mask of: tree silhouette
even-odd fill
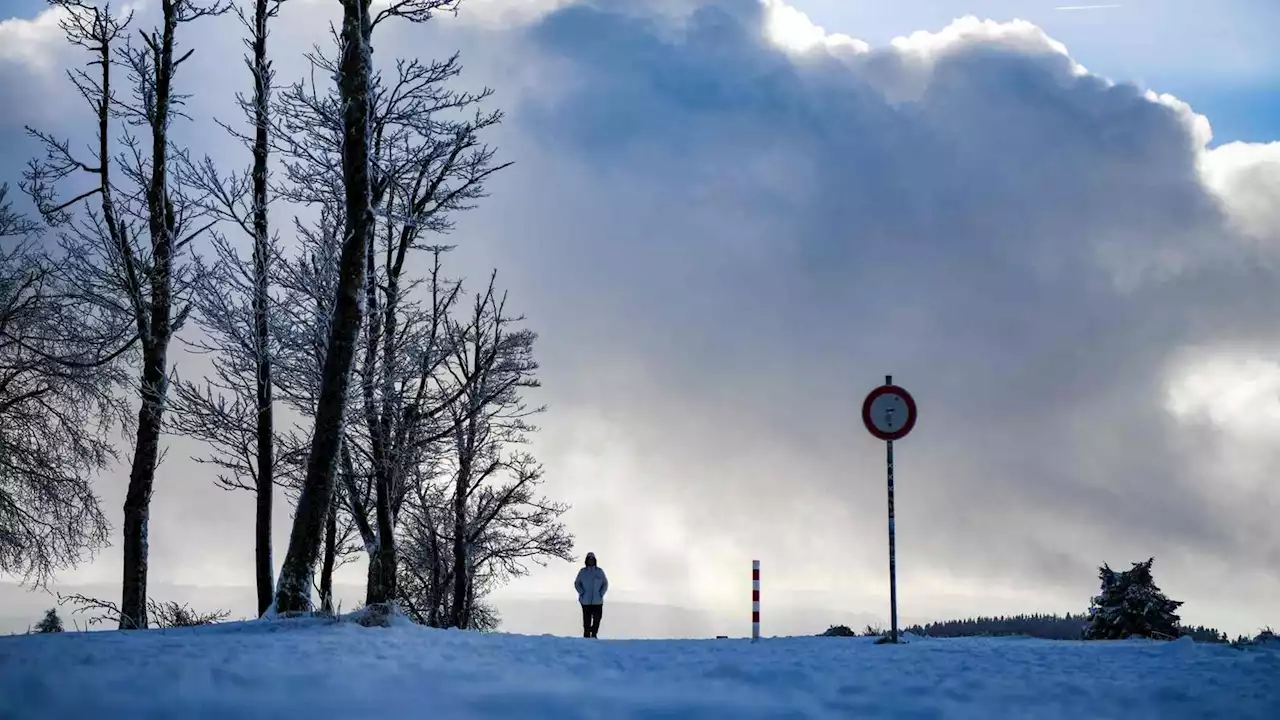
[[[43,619],[35,627],[34,632],[42,634],[47,633],[59,633],[64,631],[63,623],[57,612],[56,608],[50,608],[46,613]]]

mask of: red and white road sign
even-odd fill
[[[862,406],[862,414],[864,425],[873,436],[886,441],[894,441],[905,437],[913,428],[917,419],[917,409],[914,399],[906,390],[896,385],[889,384],[877,387],[868,394]]]

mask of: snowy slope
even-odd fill
[[[296,620],[247,622],[200,628],[125,634],[116,632],[0,637],[0,718],[459,718],[555,719],[616,718],[996,718],[1280,718],[1280,648],[1237,650],[1221,646],[1153,642],[1081,643],[995,639],[919,640],[903,646],[876,646],[861,638],[768,638],[755,645],[743,640],[619,641],[463,633],[406,626],[366,628],[347,622]]]

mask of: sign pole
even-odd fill
[[[886,375],[884,384],[872,390],[864,400],[862,408],[862,418],[867,430],[875,437],[885,442],[886,452],[889,570],[891,629],[888,642],[899,643],[897,604],[896,569],[895,485],[894,480],[894,442],[901,439],[911,432],[917,420],[917,407],[910,393],[903,388],[894,385],[892,375]]]
[[[898,643],[898,626],[896,580],[896,548],[894,494],[894,469],[893,440],[889,439],[886,444],[887,491],[888,507],[889,576],[891,613],[891,643]],[[892,386],[892,376],[886,375],[885,386]]]

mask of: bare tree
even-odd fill
[[[502,571],[515,572],[521,559],[547,554],[567,558],[573,543],[558,521],[566,506],[542,502],[531,493],[541,477],[541,470],[528,453],[508,454],[507,445],[526,443],[528,433],[537,429],[527,420],[546,408],[526,406],[521,392],[541,386],[535,375],[538,365],[532,354],[536,334],[529,330],[511,327],[524,319],[506,315],[506,295],[498,297],[492,275],[486,292],[477,296],[468,323],[453,322],[453,372],[455,382],[465,390],[450,406],[454,423],[452,463],[453,491],[453,626],[466,628],[476,573],[487,567],[485,561],[499,564]],[[513,527],[527,531],[515,544],[507,531]],[[491,481],[507,473],[512,480],[495,488]]]
[[[349,471],[345,468],[340,468],[334,498],[330,505],[326,525],[320,577],[315,586],[323,612],[333,613],[333,585],[334,573],[340,568],[366,554],[366,548],[358,541],[360,537],[345,497],[346,487],[351,484],[342,474]],[[279,472],[278,477],[285,489],[286,495],[295,501],[304,477],[306,454],[309,444],[295,433],[290,433],[285,441],[278,445],[282,448],[293,448],[282,453],[278,466]]]
[[[189,272],[181,258],[191,241],[207,229],[201,204],[170,171],[177,153],[168,136],[186,98],[175,87],[176,74],[194,51],[179,53],[177,36],[180,26],[227,10],[222,1],[160,0],[160,26],[140,33],[141,45],[130,44],[123,33],[132,16],[114,16],[108,6],[99,7],[84,0],[49,0],[65,12],[62,26],[68,40],[89,52],[94,73],[76,69],[70,78],[92,109],[97,123],[95,145],[87,158],[79,158],[67,142],[34,130],[29,131],[46,145],[46,158],[30,163],[24,183],[48,223],[62,227],[59,278],[72,302],[122,326],[131,326],[141,354],[138,415],[129,486],[124,506],[121,629],[147,626],[147,527],[168,386],[168,352],[171,339],[188,316]],[[59,186],[75,176],[93,180],[89,189],[64,202],[58,197]],[[119,65],[127,69],[132,93],[126,100],[112,85],[112,69]],[[83,201],[84,213],[75,220],[69,210]],[[118,134],[112,120],[124,121]]]
[[[339,40],[340,58],[334,69],[338,80],[337,102],[302,103],[305,110],[319,109],[321,117],[342,117],[336,144],[319,134],[309,171],[320,180],[314,184],[322,202],[334,185],[325,181],[332,157],[341,157],[343,239],[324,367],[320,380],[306,481],[303,485],[275,603],[279,612],[305,611],[310,607],[310,582],[325,531],[340,451],[351,444],[343,432],[351,370],[355,363],[366,308],[379,321],[366,335],[366,366],[379,341],[394,343],[398,333],[385,331],[386,307],[363,307],[380,299],[372,286],[377,274],[373,251],[379,217],[387,218],[386,266],[401,272],[406,252],[415,245],[420,234],[447,227],[447,213],[480,193],[479,184],[490,171],[492,153],[474,143],[475,131],[485,120],[448,126],[431,116],[438,110],[461,107],[476,100],[439,91],[439,84],[456,72],[450,63],[425,66],[415,63],[398,65],[399,82],[383,95],[371,63],[373,29],[382,21],[396,16],[415,22],[427,21],[436,11],[456,9],[457,0],[394,0],[373,16],[369,0],[343,0],[344,18]],[[369,597],[380,602],[395,595],[380,588],[395,587],[393,501],[396,479],[391,464],[403,462],[405,455],[393,455],[387,443],[390,418],[379,417],[376,396],[370,399],[367,380],[362,384],[367,435],[375,464],[374,505],[378,533],[370,554],[376,554],[379,579]],[[388,195],[403,199],[399,217],[383,207]],[[452,146],[438,140],[452,129]],[[417,185],[402,184],[406,177],[417,177]],[[473,129],[467,137],[458,137],[464,127]],[[296,165],[305,177],[309,163]],[[399,296],[390,315],[399,313]],[[468,182],[466,166],[469,160],[472,172]],[[447,182],[458,186],[445,191]]]
[[[55,283],[53,264],[34,244],[37,225],[14,212],[7,197],[8,187],[0,184],[0,238],[13,247],[0,247],[0,571],[43,585],[58,570],[75,565],[84,555],[105,545],[109,528],[92,487],[92,476],[112,461],[113,449],[108,441],[110,421],[124,410],[111,391],[122,378],[118,358],[129,347],[116,336],[99,336],[94,317],[71,305]]]
[[[445,248],[437,248],[429,283],[429,302],[420,304],[401,295],[401,290],[411,290],[415,283],[404,283],[396,267],[390,267],[383,282],[371,265],[369,286],[382,287],[383,293],[371,293],[371,305],[381,312],[371,313],[366,321],[364,352],[360,365],[362,422],[351,424],[348,443],[372,478],[372,495],[355,495],[355,488],[349,488],[353,512],[370,553],[366,603],[384,603],[395,598],[396,526],[409,486],[409,473],[420,464],[431,447],[449,432],[442,424],[443,413],[456,388],[442,388],[437,381],[448,359],[447,349],[448,313],[460,292],[460,284],[443,279],[440,257]]]
[[[501,120],[501,112],[482,113],[460,120],[441,120],[441,113],[469,108],[490,96],[488,89],[476,95],[450,92],[443,85],[460,71],[456,55],[443,62],[423,64],[416,61],[397,63],[397,81],[379,92],[375,122],[376,202],[380,220],[376,240],[369,245],[366,260],[364,343],[360,367],[364,434],[374,475],[376,536],[367,603],[385,602],[395,598],[396,565],[395,526],[407,490],[406,471],[429,445],[444,437],[452,429],[439,423],[451,401],[465,390],[461,386],[442,390],[433,379],[445,371],[447,318],[461,286],[442,279],[440,255],[450,247],[420,245],[422,236],[451,230],[453,213],[471,208],[474,201],[484,196],[484,180],[506,166],[493,163],[494,151],[479,141],[480,132]],[[420,305],[412,298],[418,283],[408,278],[405,261],[414,249],[430,250],[435,257],[427,288],[430,302]]]
[[[196,317],[211,339],[197,347],[222,357],[215,367],[216,379],[209,379],[202,388],[189,382],[177,384],[175,415],[185,421],[181,429],[214,445],[215,455],[208,459],[232,472],[231,478],[220,478],[223,487],[251,489],[256,495],[255,532],[255,574],[259,616],[272,605],[274,591],[271,528],[275,473],[275,441],[272,374],[271,297],[271,260],[280,253],[269,226],[269,174],[272,82],[275,74],[267,54],[268,22],[277,17],[283,0],[255,0],[252,17],[239,8],[235,9],[250,35],[244,42],[252,54],[244,58],[253,80],[252,96],[237,95],[238,103],[253,131],[248,133],[226,128],[252,151],[252,166],[242,174],[223,178],[207,155],[199,165],[187,167],[192,184],[205,190],[211,201],[209,208],[217,217],[235,224],[252,239],[252,257],[247,263],[224,237],[215,236],[215,260],[210,268],[199,262],[195,281]]]
[[[560,519],[568,506],[541,497],[542,469],[530,453],[518,450],[535,428],[528,420],[544,408],[526,405],[522,392],[539,387],[533,355],[534,332],[513,327],[524,318],[508,316],[492,276],[486,290],[475,298],[469,318],[450,320],[450,384],[462,390],[448,404],[449,437],[435,459],[431,477],[425,477],[413,495],[405,534],[406,552],[400,571],[405,584],[398,596],[421,623],[486,630],[498,622],[496,612],[482,601],[489,591],[507,580],[527,574],[529,563],[544,564],[549,558],[571,559],[573,540]]]

